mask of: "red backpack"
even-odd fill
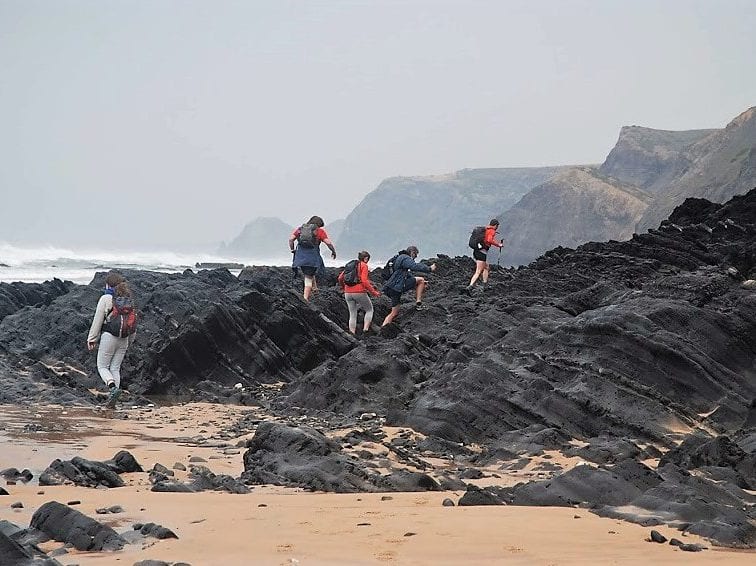
[[[112,310],[103,327],[103,331],[107,332],[116,337],[121,338],[129,336],[135,333],[137,322],[137,315],[130,297],[114,297]]]

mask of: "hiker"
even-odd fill
[[[291,253],[295,255],[291,267],[301,269],[304,276],[304,285],[303,296],[305,301],[309,301],[312,292],[317,290],[316,274],[324,268],[324,263],[320,253],[320,242],[325,243],[330,250],[332,259],[336,259],[336,250],[323,227],[325,222],[318,216],[313,216],[304,224],[293,232],[288,241]],[[295,240],[297,243],[296,250],[294,244]]]
[[[422,306],[422,298],[427,282],[426,278],[413,276],[411,271],[417,271],[427,273],[436,271],[436,263],[429,266],[415,262],[419,252],[417,247],[411,245],[405,250],[399,251],[397,255],[387,263],[387,269],[391,266],[392,272],[382,291],[391,299],[391,311],[384,320],[382,327],[390,324],[398,314],[402,294],[415,288],[416,296],[416,309],[420,310]]]
[[[501,249],[503,246],[503,241],[497,241],[495,238],[499,225],[499,221],[495,218],[490,221],[488,226],[479,226],[473,229],[470,239],[469,245],[473,250],[473,257],[476,262],[476,269],[466,289],[468,292],[472,290],[478,279],[482,275],[483,285],[487,284],[490,269],[487,260],[487,252],[493,246]]]
[[[350,333],[356,334],[358,308],[364,311],[363,335],[370,332],[373,315],[373,305],[367,293],[379,298],[380,293],[372,284],[369,278],[369,270],[368,263],[371,255],[366,251],[360,251],[356,259],[347,263],[344,270],[338,275],[338,282],[344,291],[344,296],[349,312],[349,318],[348,325]]]
[[[109,395],[106,405],[113,407],[121,393],[121,383],[120,368],[128,348],[132,344],[135,337],[135,315],[133,311],[131,292],[124,278],[116,272],[110,272],[106,278],[104,294],[99,299],[87,339],[87,346],[89,351],[95,350],[99,339],[99,349],[97,355],[97,364],[98,372],[108,388]]]

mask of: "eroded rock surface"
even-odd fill
[[[51,501],[41,506],[32,516],[30,527],[43,532],[53,539],[58,541],[72,544],[78,550],[87,551],[120,550],[127,542],[111,528],[83,514],[77,510],[55,501]]]
[[[575,249],[555,248],[522,269],[494,270],[486,290],[463,291],[474,265],[470,258],[438,258],[422,311],[404,306],[395,326],[377,335],[354,338],[344,330],[348,311],[335,285],[336,270],[328,270],[310,305],[300,299],[301,283],[288,268],[249,268],[237,278],[223,270],[168,275],[145,272],[129,272],[141,315],[139,336],[124,366],[124,385],[134,393],[179,395],[185,398],[259,405],[288,423],[248,422],[246,432],[256,431],[245,455],[244,483],[272,483],[335,491],[433,489],[480,477],[477,467],[506,460],[507,469],[521,469],[531,459],[552,450],[593,463],[559,475],[559,465],[548,466],[551,485],[531,484],[516,490],[490,491],[503,502],[595,506],[610,515],[627,503],[647,511],[647,515],[630,519],[684,524],[724,544],[753,546],[753,503],[743,488],[753,487],[756,444],[756,293],[741,282],[756,279],[756,189],[723,205],[690,198],[657,229],[622,242],[588,243]],[[88,286],[74,286],[48,302],[22,308],[0,320],[0,402],[94,402],[86,387],[98,384],[93,357],[82,345],[102,283],[102,273]],[[344,429],[374,414],[386,425],[409,428],[425,436],[423,443],[411,438],[387,441],[370,425],[340,441],[357,447],[351,452],[319,431],[317,422]],[[357,446],[362,442],[376,442],[406,469],[382,475],[376,471],[389,458]],[[154,488],[194,490],[193,485],[215,485],[216,478],[200,473],[188,484],[156,480]],[[424,458],[426,451],[455,462],[444,484]],[[659,469],[639,469],[640,462],[667,452]],[[376,322],[383,319],[389,306],[383,298],[376,302]]]

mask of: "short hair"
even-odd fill
[[[316,215],[311,217],[307,223],[310,224],[314,224],[320,228],[324,227],[324,222],[322,218]]]
[[[125,278],[119,273],[115,271],[110,271],[106,277],[105,282],[107,286],[111,288],[115,288],[121,283],[125,281]]]
[[[417,247],[413,245],[412,246],[408,246],[406,249],[407,254],[410,255],[415,254],[413,255],[418,255],[419,253],[419,251]]]
[[[359,261],[363,261],[365,259],[370,259],[370,253],[367,251],[362,251],[358,253],[357,258]]]
[[[492,220],[491,218],[489,225],[496,226],[497,226],[500,224],[498,220],[499,219],[494,218]]]

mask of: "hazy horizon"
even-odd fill
[[[294,226],[314,213],[330,221],[342,218],[387,177],[444,174],[462,169],[600,163],[626,124],[671,130],[719,128],[756,102],[756,77],[749,71],[756,48],[756,4],[749,1],[590,2],[586,1],[530,2],[263,2],[133,1],[129,2],[0,0],[0,151],[4,159],[0,174],[0,242],[122,249],[212,248],[235,237],[246,223],[258,216],[275,216]]]

